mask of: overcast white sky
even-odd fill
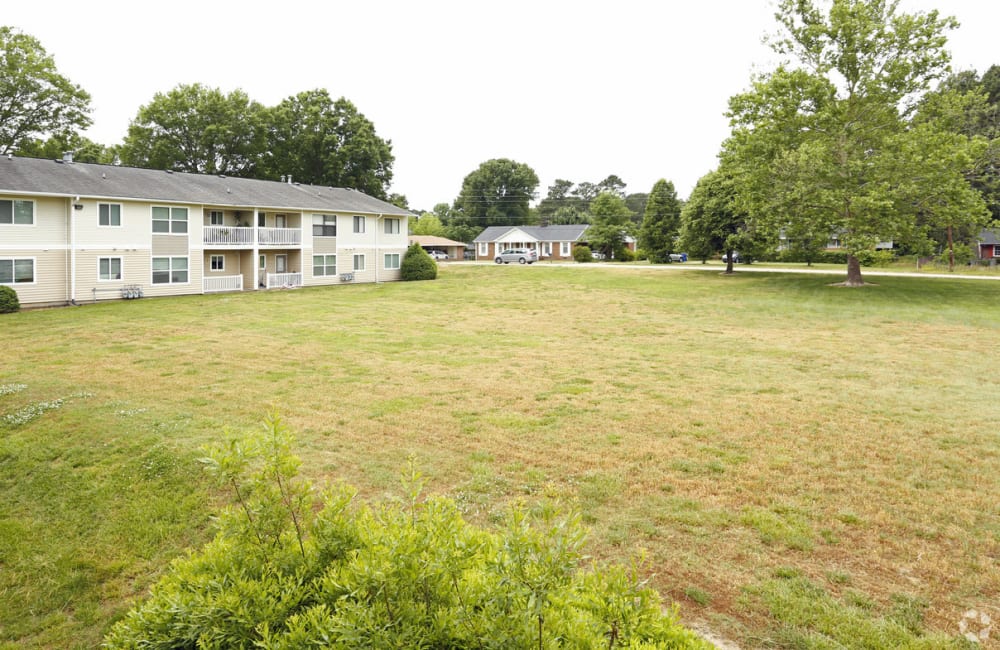
[[[228,92],[239,87],[267,106],[306,89],[327,88],[334,97],[347,96],[374,124],[379,135],[392,141],[395,157],[393,191],[405,194],[414,209],[427,209],[458,196],[463,178],[487,159],[504,157],[528,164],[538,173],[540,199],[556,178],[595,182],[615,173],[628,184],[628,192],[648,192],[658,178],[671,179],[684,199],[699,177],[715,167],[718,147],[729,131],[724,114],[728,97],[746,88],[753,72],[769,69],[775,59],[760,37],[775,30],[771,0],[697,0],[690,2],[646,0],[590,1],[506,0],[502,2],[385,0],[308,2],[304,0],[170,1],[4,2],[2,22],[34,35],[54,58],[60,71],[92,94],[94,124],[86,135],[106,145],[120,143],[139,107],[181,83],[201,83]],[[963,23],[950,37],[954,68],[982,71],[1000,61],[995,35],[1000,21],[1000,2],[989,0],[902,0],[903,11],[938,9]]]

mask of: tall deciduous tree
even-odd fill
[[[965,136],[943,137],[941,128],[933,123],[914,124],[912,118],[920,96],[949,70],[945,33],[958,23],[935,12],[907,14],[897,12],[898,0],[779,0],[775,16],[783,32],[772,43],[773,49],[795,61],[757,79],[751,90],[729,100],[733,134],[725,146],[723,161],[739,182],[739,201],[772,237],[792,224],[808,220],[812,231],[837,234],[848,253],[847,286],[863,285],[858,255],[874,248],[879,241],[911,239],[916,235],[919,212],[932,208],[938,221],[954,221],[962,216],[981,221],[986,211],[962,176],[975,155]]]
[[[418,235],[441,236],[445,236],[445,228],[440,219],[433,212],[425,212],[416,220],[410,219],[412,226],[411,234]]]
[[[631,232],[633,225],[630,219],[632,213],[628,208],[623,198],[611,192],[606,192],[599,195],[592,201],[590,209],[592,216],[592,223],[585,233],[591,248],[610,256],[619,256],[625,245],[626,238]]]
[[[23,142],[18,149],[18,155],[54,159],[62,157],[65,152],[73,152],[75,162],[101,163],[106,164],[112,163],[116,154],[116,147],[107,147],[75,133],[53,135],[46,139],[34,139]]]
[[[738,250],[750,257],[761,244],[748,217],[737,208],[737,189],[732,177],[723,170],[717,170],[703,176],[697,183],[681,212],[680,244],[692,258],[700,258],[703,262],[720,251],[726,253],[727,263],[726,273],[733,273],[733,253]]]
[[[226,94],[216,88],[209,88],[199,84],[182,85],[166,93],[157,93],[149,104],[141,107],[129,127],[121,153],[122,161],[130,165],[197,173],[220,174],[249,177],[256,175],[261,153],[264,149],[263,107],[249,98],[241,89]]]
[[[656,263],[670,263],[670,253],[674,252],[674,246],[680,227],[681,204],[678,198],[673,183],[661,178],[654,186],[645,207],[645,211],[639,234],[639,247],[646,252],[650,261]]]
[[[284,100],[268,112],[268,152],[262,164],[264,176],[274,179],[290,175],[296,182],[352,188],[385,200],[392,178],[393,157],[391,142],[378,136],[372,123],[345,97],[334,101],[326,90],[319,89],[300,93]]]
[[[0,26],[0,153],[7,153],[17,149],[31,139],[53,135],[67,136],[90,125],[90,95],[58,72],[53,59],[34,37],[6,26]]]
[[[534,170],[525,164],[506,159],[492,159],[481,164],[479,168],[465,177],[461,192],[455,201],[455,207],[459,214],[455,216],[456,225],[469,225],[481,228],[496,225],[522,225],[529,222],[530,214],[529,204],[540,182]]]

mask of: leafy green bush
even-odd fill
[[[19,311],[20,307],[19,299],[15,290],[8,286],[0,286],[0,313],[13,313]]]
[[[401,280],[408,281],[431,280],[436,279],[438,267],[436,263],[419,244],[415,243],[409,246],[401,263]]]
[[[441,497],[420,499],[421,477],[411,469],[404,482],[408,490],[403,501],[380,505],[356,504],[356,493],[346,486],[328,490],[321,496],[295,477],[299,462],[290,452],[291,438],[277,416],[271,414],[261,440],[232,440],[212,450],[206,464],[233,493],[237,505],[222,514],[217,537],[199,552],[175,561],[167,574],[153,587],[151,598],[116,624],[105,639],[108,648],[252,648],[287,649],[311,647],[428,648],[595,648],[632,647],[708,648],[712,647],[678,624],[673,609],[663,613],[658,596],[632,571],[619,567],[579,569],[583,536],[576,519],[561,519],[547,510],[534,521],[520,509],[512,511],[505,529],[494,534],[464,522],[452,500]]]
[[[616,260],[624,262],[631,262],[636,260],[636,254],[628,248],[622,248],[621,250],[616,252]]]
[[[891,251],[887,250],[868,250],[864,251],[859,251],[856,256],[861,266],[866,267],[878,267],[887,266],[893,262],[895,258],[895,254]]]
[[[577,245],[573,251],[573,257],[576,262],[581,263],[593,262],[591,249],[587,246],[583,245]]]

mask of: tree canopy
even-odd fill
[[[457,213],[453,219],[454,225],[466,225],[476,227],[480,231],[485,227],[497,225],[522,225],[528,223],[530,215],[529,204],[539,184],[539,180],[534,170],[527,165],[508,159],[493,159],[485,162],[464,178],[461,192],[454,202]]]
[[[256,176],[258,164],[264,147],[264,106],[253,101],[240,89],[226,94],[216,88],[209,88],[200,84],[181,85],[166,93],[157,93],[149,104],[142,106],[129,127],[122,150],[122,161],[129,165],[197,173],[220,174],[248,177]]]
[[[597,196],[591,203],[590,210],[592,215],[592,222],[586,233],[590,248],[609,256],[620,257],[625,244],[626,238],[630,233],[633,226],[630,219],[632,214],[622,197],[615,193],[605,192]]]
[[[639,247],[645,251],[650,261],[656,263],[666,263],[670,261],[670,255],[673,251],[680,227],[681,204],[672,182],[661,178],[654,186],[645,207],[644,217],[639,232]]]
[[[90,95],[58,72],[53,59],[36,38],[6,26],[0,26],[0,153],[12,152],[33,139],[53,135],[67,136],[90,126]]]
[[[858,255],[874,248],[878,242],[919,238],[918,215],[924,213],[937,223],[965,218],[981,222],[986,213],[978,196],[962,176],[978,154],[977,145],[966,136],[950,132],[934,121],[913,121],[920,97],[949,71],[945,33],[957,23],[936,13],[899,14],[895,0],[778,0],[776,18],[783,32],[770,42],[776,52],[793,60],[756,79],[751,90],[731,98],[729,115],[734,132],[724,147],[723,164],[739,186],[738,199],[741,205],[773,239],[790,228],[837,235],[848,252],[848,286],[863,285]]]

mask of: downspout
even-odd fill
[[[378,284],[379,282],[379,265],[378,261],[379,249],[378,243],[379,225],[379,221],[383,218],[383,214],[380,213],[376,218],[375,241],[375,283]]]
[[[81,199],[77,196],[75,200],[69,202],[68,209],[68,213],[70,240],[70,280],[71,284],[70,291],[70,303],[76,306],[76,255],[75,232],[75,222],[73,218],[74,207],[74,203]]]

